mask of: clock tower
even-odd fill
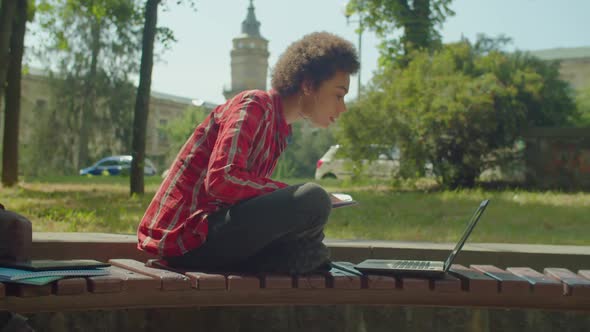
[[[231,52],[231,88],[223,91],[223,93],[226,99],[230,99],[241,91],[252,89],[266,90],[269,51],[268,53],[268,41],[261,36],[260,31],[260,23],[256,18],[254,10],[253,1],[251,0],[246,18],[242,23],[242,27],[241,34],[232,41],[233,46]]]

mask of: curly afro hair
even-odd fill
[[[311,82],[314,89],[318,87],[322,82],[331,78],[338,71],[343,71],[354,75],[359,69],[360,65],[355,47],[348,41],[336,35],[326,32],[316,32],[307,35],[290,45],[280,57],[273,71],[272,78],[272,88],[276,90],[281,96],[288,96],[296,94],[300,90],[301,84],[305,79]]]

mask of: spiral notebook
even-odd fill
[[[15,280],[8,280],[0,279],[0,282],[9,283],[15,283],[33,285],[39,286],[48,284],[54,281],[65,278],[66,277],[60,276],[50,276],[46,277],[38,277],[30,278]]]
[[[25,279],[33,278],[46,277],[60,277],[83,276],[93,276],[108,275],[109,271],[103,268],[87,269],[61,270],[56,270],[34,271],[10,268],[0,267],[0,281],[17,281]]]

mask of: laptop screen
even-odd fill
[[[478,221],[483,213],[489,202],[489,200],[483,200],[473,215],[463,235],[450,254],[444,264],[444,270],[446,273],[449,269],[454,259],[457,254],[462,248],[467,239],[473,230]]]

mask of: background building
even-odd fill
[[[268,48],[268,41],[261,36],[260,31],[260,23],[256,18],[252,1],[251,0],[246,19],[242,23],[242,33],[232,41],[231,60],[231,89],[224,89],[223,93],[226,99],[230,99],[238,93],[245,90],[256,89],[266,90],[266,86],[268,70],[268,59],[269,55]]]
[[[579,90],[590,86],[590,47],[579,47],[577,48],[558,48],[533,51],[530,53],[544,60],[550,61],[555,60],[560,61],[560,70],[561,78],[571,84],[574,89]]]
[[[148,118],[146,144],[146,155],[155,163],[158,171],[168,166],[166,158],[169,147],[168,139],[159,128],[163,127],[172,119],[180,117],[189,107],[193,107],[190,98],[183,97],[152,91],[150,101],[150,113]],[[32,133],[33,124],[37,119],[37,112],[45,112],[50,110],[54,98],[50,84],[51,80],[43,70],[31,68],[22,76],[21,113],[19,139],[19,144],[24,147],[31,144],[42,144],[42,142],[35,142]],[[131,154],[131,151],[125,151],[125,147],[113,146],[114,150],[119,150],[121,154]],[[105,140],[104,144],[114,144]]]

